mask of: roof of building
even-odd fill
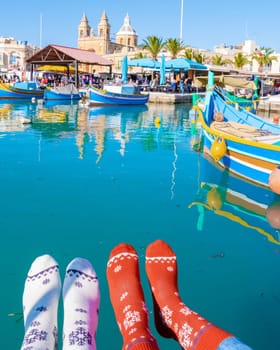
[[[55,45],[49,45],[37,52],[32,56],[26,60],[27,63],[36,64],[70,64],[75,62],[79,63],[96,65],[107,66],[112,66],[113,64],[111,61],[99,55],[92,51],[85,50],[63,46]]]
[[[128,14],[127,14],[124,19],[123,25],[122,25],[120,29],[117,33],[116,35],[137,35],[136,32],[131,25],[130,20],[130,16],[129,18]]]

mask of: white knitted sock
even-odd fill
[[[95,335],[97,330],[100,299],[99,283],[95,272],[91,264],[88,260],[80,258],[76,258],[67,266],[63,289],[64,311],[63,340],[63,350],[96,350],[96,344]]]
[[[32,264],[28,273],[25,283],[23,297],[24,324],[25,328],[25,333],[22,345],[21,350],[57,350],[57,313],[58,305],[61,289],[61,281],[59,273],[59,268],[57,262],[49,255],[43,255],[36,258]]]

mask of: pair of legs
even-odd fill
[[[57,262],[49,255],[42,255],[34,260],[28,273],[25,283],[23,297],[23,303],[25,334],[22,345],[21,350],[57,350],[57,314],[62,285]],[[88,260],[81,258],[76,258],[67,265],[63,286],[64,321],[63,326],[63,350],[75,349],[88,350],[96,350],[95,335],[98,323],[98,315],[100,300],[99,282],[95,272],[92,266]]]
[[[146,252],[146,271],[153,298],[155,323],[158,331],[162,336],[176,339],[183,349],[202,350],[251,350],[248,346],[244,344],[231,334],[214,325],[186,306],[182,301],[180,297],[177,282],[177,268],[176,255],[168,244],[159,239],[148,246]],[[148,314],[139,275],[138,256],[136,250],[130,245],[122,243],[112,250],[107,265],[107,277],[111,300],[119,328],[123,338],[123,350],[159,350],[158,345],[149,328]]]

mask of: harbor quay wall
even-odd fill
[[[154,92],[149,92],[150,96],[149,99],[149,103],[164,103],[168,104],[187,103],[192,103],[192,94],[190,93],[174,93]]]

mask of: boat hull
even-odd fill
[[[217,161],[219,165],[238,175],[262,186],[269,187],[269,178],[271,173],[280,163],[280,127],[267,122],[263,119],[251,113],[243,111],[238,111],[230,105],[226,104],[220,96],[214,92],[210,92],[207,96],[204,110],[202,113],[201,123],[204,136],[204,152],[210,154],[214,159],[212,148],[217,139],[225,141],[225,152]],[[224,122],[214,122],[214,114],[217,112],[223,113],[224,118]],[[230,133],[230,129],[229,125],[236,125],[238,128],[235,135]],[[212,127],[217,124],[219,128]],[[243,132],[248,130],[248,135]],[[250,132],[255,129],[254,133]]]
[[[60,86],[52,88],[46,88],[44,91],[44,99],[47,100],[55,100],[70,101],[79,100],[81,99],[81,95],[78,89],[72,83],[64,86]]]
[[[47,100],[69,100],[67,101],[76,100],[80,100],[81,98],[80,94],[67,94],[61,93],[46,89],[44,92],[44,99]]]
[[[113,93],[104,90],[96,89],[90,89],[89,92],[89,103],[92,105],[143,105],[147,103],[149,99],[149,95],[134,94],[130,95],[131,94]]]
[[[5,83],[0,83],[0,99],[14,99],[12,100],[19,99],[30,100],[34,98],[38,99],[43,98],[44,92],[43,90],[39,89],[24,89],[15,87]]]

